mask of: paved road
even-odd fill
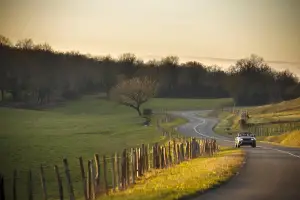
[[[246,163],[241,169],[239,174],[226,184],[217,189],[211,190],[194,199],[201,200],[251,200],[300,200],[300,148],[293,148],[283,147],[260,143],[258,143],[257,148],[247,147],[240,147],[246,150]],[[212,130],[213,126],[217,123],[217,119],[210,119],[200,118],[197,114],[201,112],[203,113],[208,111],[190,111],[186,112],[174,112],[173,114],[182,116],[188,119],[190,122],[178,128],[179,131],[189,136],[202,137],[211,137],[216,138],[219,144],[227,146],[233,146],[233,140],[227,137],[215,134]]]

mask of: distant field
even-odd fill
[[[39,181],[39,174],[37,170],[40,164],[46,164],[46,173],[53,174],[53,165],[62,166],[62,158],[67,157],[69,161],[72,177],[74,176],[75,188],[81,188],[78,160],[79,155],[83,157],[85,161],[92,158],[94,153],[105,154],[111,154],[117,151],[120,151],[127,147],[136,146],[143,143],[147,144],[162,140],[161,134],[157,132],[154,126],[146,127],[141,125],[143,120],[138,117],[136,112],[131,109],[94,96],[87,96],[80,100],[69,102],[62,106],[41,111],[6,108],[0,108],[0,157],[1,163],[6,163],[0,165],[0,172],[8,176],[12,176],[13,169],[20,170],[20,181],[26,180],[27,176],[25,172],[29,169],[33,170],[34,179]],[[221,105],[230,103],[231,99],[212,99],[201,100],[194,99],[190,100],[186,99],[154,99],[144,106],[159,111],[163,109],[171,110],[184,109],[200,109],[217,107]],[[49,189],[57,187],[53,176],[53,183],[48,186]],[[26,188],[21,188],[21,195]],[[183,123],[184,121],[178,119],[178,123]],[[76,193],[80,193],[79,191],[75,189]]]

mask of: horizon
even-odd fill
[[[103,0],[99,1],[91,0],[83,2],[79,1],[49,1],[25,0],[21,2],[14,0],[0,0],[0,33],[15,42],[20,39],[30,38],[36,43],[47,43],[54,49],[60,51],[78,51],[83,54],[100,55],[110,55],[115,58],[124,53],[132,53],[142,60],[158,59],[171,55],[178,56],[181,62],[192,61],[197,61],[207,65],[216,65],[226,69],[239,59],[246,58],[253,54],[260,56],[273,68],[280,71],[287,69],[299,76],[300,72],[300,15],[298,11],[300,7],[300,2],[296,0],[289,0],[285,1],[275,0],[258,1],[234,0],[222,1],[218,0],[206,1],[187,0],[189,1],[172,0],[144,2],[134,0],[124,2],[116,0],[107,1]]]

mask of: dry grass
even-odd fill
[[[283,145],[285,146],[300,147],[300,131],[298,130],[283,134],[276,136],[270,136],[261,138],[262,141],[264,141],[277,144]]]
[[[150,172],[144,177],[139,180],[136,185],[129,189],[124,191],[115,193],[108,196],[104,196],[98,199],[109,200],[107,199],[118,200],[135,200],[140,199],[147,200],[166,199],[164,200],[172,199],[176,199],[183,196],[193,194],[197,192],[206,190],[213,187],[221,182],[226,180],[235,174],[238,168],[243,163],[243,153],[241,150],[233,149],[225,149],[218,153],[215,157],[205,158],[200,158],[185,162],[171,168],[162,170],[154,170]]]

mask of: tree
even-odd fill
[[[0,35],[0,46],[7,46],[11,47],[12,45],[12,43],[9,38],[8,38],[4,36]]]
[[[18,48],[23,49],[32,49],[34,48],[34,44],[32,40],[33,39],[22,39],[24,40],[19,40],[16,44],[15,46]]]
[[[110,98],[115,101],[122,105],[124,105],[132,108],[136,110],[137,111],[139,116],[143,116],[140,109],[141,105],[149,100],[149,99],[154,97],[156,93],[157,87],[157,82],[147,77],[143,77],[145,78],[133,78],[122,82],[110,90]]]

